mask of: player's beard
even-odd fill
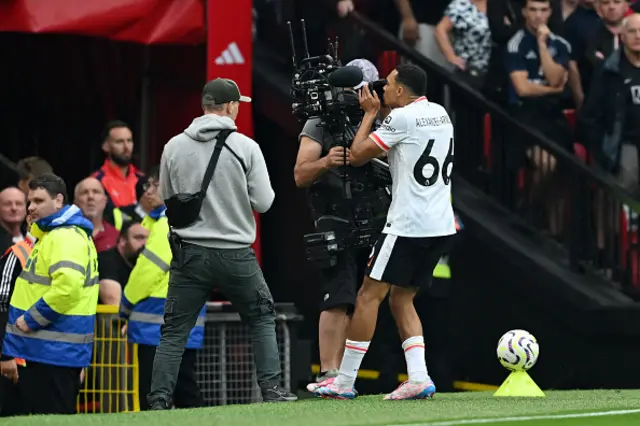
[[[110,160],[117,165],[123,167],[130,165],[131,161],[131,157],[126,157],[122,155],[112,154],[110,154],[109,157]]]

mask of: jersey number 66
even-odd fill
[[[424,151],[414,166],[413,173],[415,179],[420,185],[427,186],[431,186],[436,183],[441,171],[442,173],[442,178],[445,185],[450,184],[453,167],[454,157],[454,145],[453,138],[450,138],[448,153],[441,167],[437,159],[430,154],[436,139],[430,139]],[[426,165],[431,165],[433,168],[432,174],[428,177],[424,175],[424,170]]]

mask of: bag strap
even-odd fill
[[[247,167],[244,163],[243,161],[237,153],[225,142],[224,145],[238,161],[240,164],[245,174],[248,172]]]
[[[231,133],[236,130],[230,129],[224,129],[226,130],[221,130],[216,138],[216,142],[209,162],[207,167],[201,187],[200,192],[202,195],[206,194],[207,188],[208,188],[212,178],[222,150],[225,144],[225,141]]]

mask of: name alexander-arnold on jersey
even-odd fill
[[[438,117],[420,117],[416,118],[416,127],[440,126],[446,124],[451,124],[450,118],[446,115]]]

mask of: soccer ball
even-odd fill
[[[536,363],[539,355],[539,346],[535,337],[527,331],[519,329],[515,329],[507,332],[500,338],[497,348],[497,356],[502,366],[511,371],[526,371],[533,367]]]

